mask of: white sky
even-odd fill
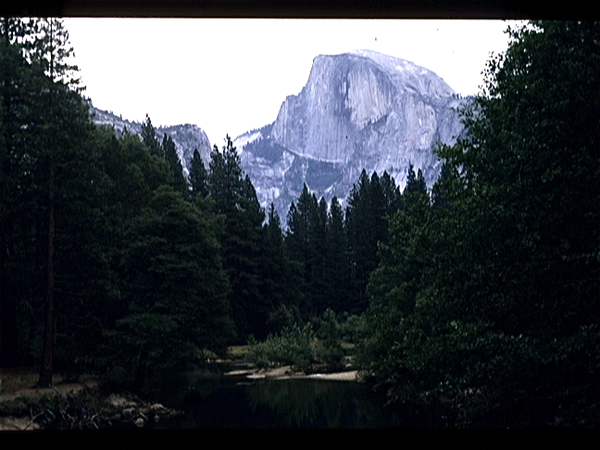
[[[155,126],[189,123],[196,124],[206,132],[211,143],[222,147],[226,133],[233,138],[247,131],[261,127],[274,121],[286,96],[298,94],[307,81],[314,57],[320,54],[337,54],[358,49],[369,49],[411,61],[438,74],[458,93],[465,95],[476,94],[483,82],[482,71],[491,52],[502,52],[507,48],[506,21],[458,20],[260,19],[230,19],[66,18],[64,22],[69,32],[86,95],[96,107],[111,111],[125,119],[142,122],[147,112]]]

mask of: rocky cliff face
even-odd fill
[[[184,173],[187,177],[188,169],[194,150],[197,148],[201,156],[206,168],[208,168],[210,157],[211,145],[204,131],[195,125],[187,124],[164,127],[157,127],[156,132],[157,138],[161,143],[165,133],[171,136],[176,146],[176,149],[183,166]],[[142,127],[142,123],[125,120],[120,116],[115,115],[111,112],[100,110],[92,106],[90,107],[94,123],[113,127],[117,136],[122,135],[125,126],[130,134],[141,134]]]
[[[275,203],[283,225],[291,203],[299,197],[304,183],[319,197],[324,196],[328,202],[334,195],[344,202],[363,169],[370,174],[375,171],[380,175],[386,170],[403,189],[409,164],[422,171],[430,188],[439,175],[440,165],[432,151],[439,142],[451,144],[464,132],[458,111],[472,101],[468,98],[461,98],[435,73],[407,61],[370,51],[357,51],[346,54],[315,57],[307,84],[300,93],[286,97],[274,122],[237,137],[234,142],[241,156],[242,169],[250,176],[262,206],[267,209],[271,201]],[[187,124],[157,128],[157,137],[162,141],[164,133],[170,134],[175,143],[186,174],[194,149],[198,148],[207,169],[209,165],[211,146],[205,133],[195,125]],[[141,133],[141,123],[127,121],[116,115],[92,107],[95,122],[111,125],[119,135],[125,126],[132,133]]]
[[[430,187],[438,177],[440,167],[432,151],[438,142],[451,143],[464,131],[457,109],[470,100],[461,98],[435,73],[404,60],[369,51],[356,51],[351,53],[315,58],[307,84],[299,95],[286,97],[274,123],[237,137],[235,143],[241,154],[242,166],[253,182],[262,205],[266,206],[273,200],[283,221],[291,202],[297,199],[304,183],[319,197],[323,195],[328,201],[334,195],[341,199],[345,199],[363,168],[369,173],[387,171],[403,188],[409,164],[422,171]]]

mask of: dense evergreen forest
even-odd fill
[[[388,244],[380,247],[380,263],[367,284],[370,301],[364,359],[388,393],[390,401],[442,402],[452,406],[449,418],[463,427],[597,427],[600,423],[600,390],[597,381],[600,359],[600,185],[600,22],[536,22],[509,31],[511,40],[507,52],[491,57],[485,69],[485,85],[474,110],[464,112],[467,135],[453,146],[439,147],[438,154],[446,163],[430,195],[413,195],[406,208],[390,218]]]
[[[506,53],[491,56],[485,71],[486,82],[472,109],[463,111],[467,134],[454,145],[436,149],[443,166],[439,180],[429,191],[421,173],[410,168],[403,191],[387,173],[361,174],[343,207],[340,199],[319,199],[306,187],[289,209],[285,231],[273,204],[264,212],[230,138],[212,151],[208,168],[195,151],[187,180],[170,135],[159,139],[148,116],[140,136],[125,132],[120,138],[110,128],[94,125],[75,68],[68,63],[72,50],[60,19],[3,19],[0,25],[0,198],[0,367],[38,366],[40,386],[51,386],[54,370],[73,377],[83,373],[120,374],[140,389],[150,370],[195,368],[211,358],[226,356],[229,345],[260,341],[311,324],[320,324],[323,342],[341,321],[354,324],[353,338],[360,367],[387,393],[390,404],[444,405],[449,426],[560,427],[600,426],[600,389],[597,382],[600,365],[600,153],[600,27],[598,23],[539,22],[508,31],[512,40]]]

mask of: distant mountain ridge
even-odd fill
[[[156,135],[161,143],[164,135],[165,134],[170,135],[176,146],[177,152],[182,163],[185,176],[187,177],[190,161],[193,155],[194,150],[197,148],[207,169],[210,159],[211,145],[205,132],[196,125],[188,124],[183,124],[164,127],[162,126],[156,127]],[[120,136],[125,128],[132,134],[141,134],[142,127],[142,123],[124,119],[120,116],[108,111],[101,110],[91,105],[90,107],[93,121],[97,124],[102,125],[107,125],[113,127],[117,136]]]

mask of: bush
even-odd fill
[[[250,360],[256,365],[261,368],[277,365],[290,365],[299,370],[307,372],[315,361],[314,342],[316,338],[311,323],[303,326],[297,325],[284,328],[280,335],[269,335],[264,342],[257,342],[252,338],[249,343],[252,348],[249,354]]]
[[[342,341],[355,344],[359,342],[363,334],[364,324],[363,316],[355,315],[350,315],[346,312],[344,312],[341,320],[340,321],[340,337]]]
[[[317,335],[319,339],[316,348],[316,359],[321,362],[329,366],[330,369],[337,370],[342,369],[344,353],[341,343],[341,335],[342,327],[335,313],[331,309],[327,309],[321,318],[317,320],[318,326],[318,330]]]
[[[257,342],[252,336],[248,342],[250,349],[248,357],[258,368],[264,368],[282,365],[291,365],[297,370],[306,372],[311,371],[317,363],[327,365],[329,370],[339,370],[343,368],[344,352],[342,345],[343,340],[354,341],[359,335],[363,320],[358,316],[349,316],[345,314],[342,321],[332,310],[327,310],[320,318],[314,318],[312,322],[302,325],[298,323],[284,327],[280,334],[270,334],[264,342]]]

